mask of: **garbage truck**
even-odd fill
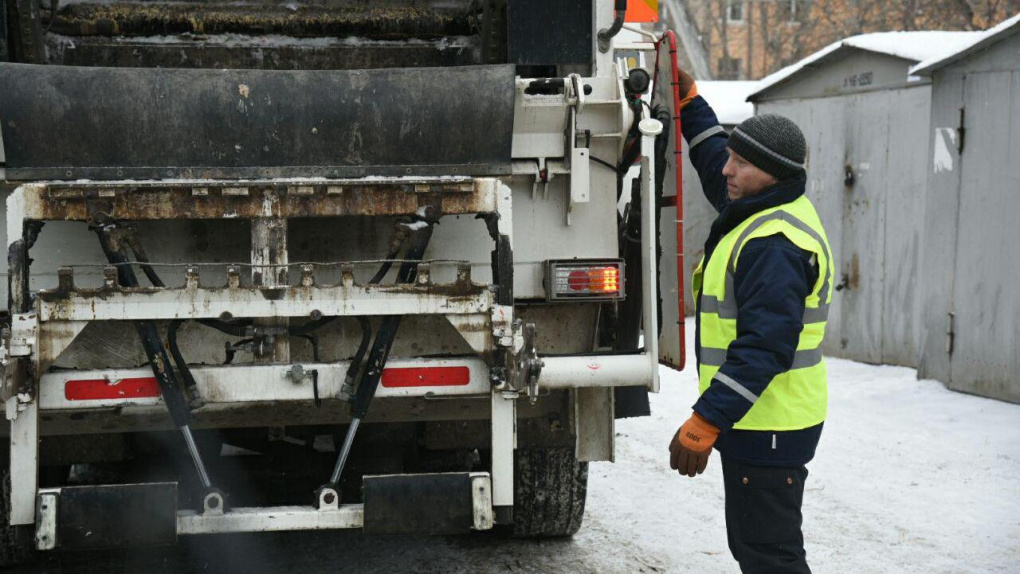
[[[495,529],[521,537],[570,536],[582,525],[589,461],[613,461],[616,418],[648,414],[648,393],[659,390],[659,365],[683,368],[683,263],[676,41],[672,33],[628,22],[654,10],[654,0],[311,0],[293,3],[137,0],[8,0],[0,5],[0,174],[7,248],[0,391],[4,412],[0,513],[0,563],[15,564],[51,550],[171,544],[186,535],[359,528],[366,533],[453,533]]]

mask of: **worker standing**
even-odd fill
[[[752,117],[727,134],[689,75],[680,73],[682,131],[707,198],[720,214],[713,223],[692,282],[697,306],[696,350],[701,394],[689,419],[682,424],[669,445],[671,467],[692,478],[705,470],[713,445],[721,454],[724,479],[726,520],[729,546],[743,573],[809,573],[801,528],[806,464],[813,458],[826,414],[827,394],[826,367],[820,351],[833,287],[833,260],[824,229],[811,202],[806,198],[806,141],[799,127],[786,117],[768,114]]]

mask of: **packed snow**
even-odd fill
[[[1020,410],[1020,406],[949,391],[939,382],[917,379],[913,369],[870,365],[830,358],[828,364],[830,389],[829,416],[816,459],[810,464],[804,504],[806,549],[813,571],[830,574],[1004,574],[1017,572],[1020,557]],[[174,549],[138,549],[125,552],[50,554],[41,562],[17,572],[228,572],[487,573],[588,573],[611,574],[660,573],[735,574],[739,571],[728,551],[725,532],[722,477],[717,454],[704,474],[691,480],[668,469],[667,442],[688,414],[697,394],[693,365],[683,372],[662,369],[662,392],[652,396],[652,417],[616,421],[616,463],[591,463],[586,517],[581,530],[572,540],[524,541],[486,533],[452,537],[366,537],[356,532],[316,532],[181,538]]]
[[[857,574],[878,573],[1016,573],[1020,562],[1020,463],[1020,406],[950,391],[940,382],[916,379],[916,370],[829,358],[829,415],[815,461],[809,464],[804,507],[804,530],[809,562],[816,572]],[[627,561],[642,555],[659,572],[737,573],[726,543],[721,466],[715,456],[705,474],[695,478],[680,477],[668,468],[667,444],[697,398],[697,382],[693,367],[681,373],[663,369],[661,393],[652,396],[652,417],[617,422],[617,463],[591,464],[587,521],[574,543],[596,547],[605,539],[627,540],[627,553],[606,552],[607,565],[600,572],[628,572]]]
[[[1011,29],[1020,25],[1020,12],[1014,16],[983,32],[974,33],[964,44],[956,46],[952,49],[941,52],[934,56],[930,56],[910,70],[910,74],[928,74],[933,69],[958,58],[964,54],[995,41],[996,37]]]
[[[843,48],[852,48],[879,53],[917,62],[951,53],[972,42],[980,36],[982,32],[913,31],[911,32],[881,32],[858,35],[839,40],[797,62],[761,79],[757,88],[751,95],[758,93],[788,79],[802,70]]]

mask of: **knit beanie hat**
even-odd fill
[[[738,125],[731,134],[728,141],[728,147],[754,165],[781,181],[795,177],[805,172],[806,146],[804,135],[796,124],[788,118],[774,114],[765,114],[749,118]]]

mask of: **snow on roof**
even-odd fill
[[[697,81],[698,92],[710,105],[715,112],[722,125],[736,125],[754,114],[753,104],[746,101],[748,96],[756,90],[758,85],[758,81]]]
[[[840,49],[850,48],[879,53],[917,62],[957,49],[973,40],[980,32],[913,31],[915,32],[883,32],[858,35],[837,41],[803,59],[764,78],[760,82],[757,90],[747,97],[753,97],[801,72],[806,68],[824,59]]]
[[[983,48],[999,40],[1002,35],[1020,30],[1020,13],[1005,20],[996,26],[986,31],[974,33],[973,37],[963,45],[957,46],[951,50],[943,51],[921,62],[910,70],[910,75],[928,75],[935,70],[954,62],[975,51]]]

